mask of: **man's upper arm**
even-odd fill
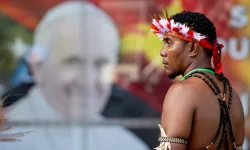
[[[192,125],[193,116],[195,111],[194,99],[196,97],[192,87],[189,86],[182,83],[177,83],[170,87],[164,101],[162,116],[161,123],[168,137],[172,137],[186,139],[186,140],[189,138]],[[186,149],[186,145],[181,144],[177,144],[171,143],[172,150],[177,150]]]

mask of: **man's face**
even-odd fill
[[[178,38],[171,36],[165,35],[163,40],[164,44],[164,46],[160,53],[160,54],[162,57],[162,62],[169,78],[173,79],[178,76],[181,75],[184,70],[185,62],[186,57],[187,59],[188,53],[187,46],[187,42]]]
[[[114,50],[109,50],[107,44],[111,44],[98,36],[102,33],[96,34],[91,34],[91,32],[87,32],[81,33],[80,27],[73,28],[78,30],[72,30],[69,32],[63,30],[67,35],[60,34],[55,36],[49,51],[49,58],[44,63],[39,71],[39,75],[41,80],[40,85],[42,91],[48,103],[68,117],[79,119],[80,118],[94,118],[103,108],[108,100],[111,87],[111,82],[106,77],[112,77],[112,68],[115,64],[116,54]]]

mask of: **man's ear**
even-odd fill
[[[35,79],[37,83],[42,83],[41,76],[41,70],[43,66],[45,61],[48,57],[48,49],[44,46],[39,45],[41,44],[34,44],[31,49],[29,53],[27,54],[27,58],[26,58],[31,70],[32,74]]]
[[[43,62],[39,61],[36,61],[38,60],[31,57],[33,56],[31,56],[28,61],[30,69],[31,69],[31,72],[33,76],[35,79],[36,83],[40,83],[42,82],[41,79],[41,72],[40,74],[42,65]]]
[[[189,43],[190,45],[189,56],[192,57],[196,56],[199,52],[200,51],[200,47],[198,42],[197,41],[194,41]]]

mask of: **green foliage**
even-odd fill
[[[0,79],[1,81],[9,79],[10,75],[14,70],[16,66],[17,61],[11,49],[11,46],[14,42],[17,37],[21,38],[25,43],[30,44],[32,43],[32,32],[28,30],[24,27],[18,23],[11,19],[11,18],[0,12]]]

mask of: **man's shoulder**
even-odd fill
[[[178,107],[182,106],[187,108],[194,109],[196,104],[196,102],[198,99],[197,95],[200,93],[200,89],[198,89],[198,86],[194,85],[189,82],[180,82],[173,84],[169,89],[166,95],[164,102],[165,107]]]
[[[173,137],[180,137],[186,139],[188,139],[191,131],[192,122],[194,114],[196,110],[195,95],[195,91],[192,89],[190,89],[194,87],[190,84],[185,82],[180,82],[173,84],[168,91],[165,98],[164,102],[162,115],[161,124],[163,127],[167,132],[168,136]]]
[[[185,99],[194,99],[199,95],[201,95],[203,90],[203,86],[200,81],[197,81],[197,79],[190,79],[190,80],[178,82],[173,84],[169,89],[167,93],[166,97],[169,96],[185,97]]]

